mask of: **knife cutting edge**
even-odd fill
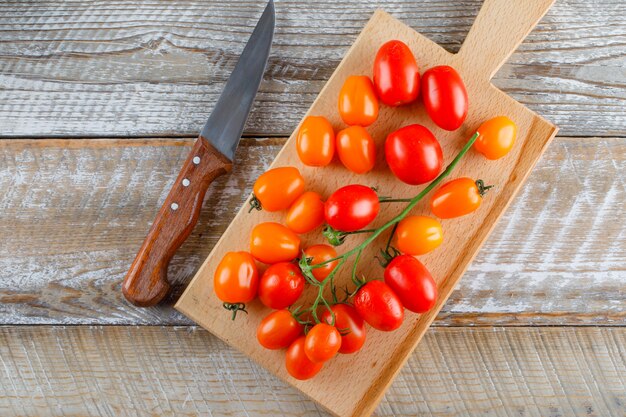
[[[136,305],[144,307],[155,305],[167,295],[170,289],[170,285],[167,279],[167,269],[171,259],[177,250],[190,234],[197,222],[207,189],[215,178],[230,171],[234,159],[234,155],[255,97],[262,79],[268,59],[274,32],[275,20],[274,2],[270,0],[251,35],[212,112],[195,143],[163,205],[157,215],[122,284],[122,291],[127,300]]]

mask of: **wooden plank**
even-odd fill
[[[133,2],[80,0],[69,2],[51,1],[3,1],[0,9],[0,136],[105,136],[195,135],[204,123],[263,7],[263,2],[250,1],[148,0]],[[578,136],[626,136],[626,120],[623,111],[626,95],[624,56],[626,52],[626,4],[621,0],[560,0],[494,78],[494,83],[504,91],[561,127],[561,134]],[[277,29],[269,66],[246,130],[247,135],[289,135],[375,9],[382,3],[371,0],[322,1],[309,4],[290,0],[277,2]],[[396,0],[381,7],[451,51],[457,51],[481,5],[481,0],[459,2]]]
[[[128,305],[121,296],[120,284],[156,213],[174,180],[193,140],[187,139],[136,140],[22,140],[0,141],[0,264],[0,324],[186,324],[190,322],[168,306],[140,310]],[[534,170],[527,183],[482,250],[440,314],[434,325],[558,325],[563,324],[626,325],[625,273],[626,224],[624,220],[626,141],[622,139],[591,139],[557,138]],[[179,286],[172,299],[179,297],[181,288],[186,285],[248,195],[254,179],[269,165],[285,139],[243,140],[232,175],[219,180],[210,188],[207,198],[221,203],[204,207],[198,225],[170,266],[170,275]]]
[[[325,412],[245,357],[203,330],[192,327],[13,327],[0,327],[0,412],[3,416],[24,415],[53,416],[77,415],[84,416],[132,416],[150,413],[167,416],[214,415],[219,416],[327,416]],[[617,416],[626,414],[626,328],[438,328],[430,330],[390,388],[376,412],[376,416],[465,416],[469,415],[508,416]]]

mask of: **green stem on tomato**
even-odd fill
[[[371,233],[376,231],[378,229],[360,229],[362,230],[358,230],[349,232],[341,232],[342,235],[361,234],[366,233]]]
[[[319,288],[318,295],[311,308],[312,315],[316,323],[320,323],[317,314],[317,309],[321,300],[326,305],[334,319],[334,315],[328,303],[323,296],[323,291],[325,286],[328,281],[334,281],[334,275],[346,261],[346,260],[356,253],[356,258],[352,270],[352,278],[357,286],[356,273],[357,264],[362,251],[379,236],[393,224],[394,228],[388,241],[387,248],[388,249],[392,240],[398,222],[405,218],[416,205],[422,199],[439,184],[451,173],[462,158],[470,149],[480,134],[476,132],[441,174],[419,193],[411,199],[405,199],[409,204],[397,215],[377,229],[373,230],[371,235],[366,238],[362,243],[343,254],[312,266],[305,262],[309,270],[322,267],[331,262],[339,261],[337,265],[331,272],[322,282],[317,284]],[[398,199],[404,201],[404,199]]]
[[[331,307],[325,299],[323,293],[327,283],[331,282],[330,283],[333,300],[337,300],[336,294],[336,290],[334,287],[334,277],[337,272],[345,262],[346,262],[347,258],[342,258],[336,266],[324,280],[320,282],[316,281],[312,284],[318,287],[318,294],[313,304],[310,309],[313,317],[316,323],[319,323],[320,321],[317,314],[317,309],[321,300],[323,302],[331,315],[333,323],[335,319],[335,315],[330,307]],[[310,271],[306,271],[302,270],[306,278]],[[308,268],[312,268],[314,266],[308,266]]]
[[[479,179],[475,181],[475,183],[479,191],[480,196],[484,196],[487,192],[490,189],[494,187],[494,185],[485,185],[484,181],[481,179]]]
[[[385,252],[389,252],[388,251],[390,247],[394,236],[397,229],[399,223],[396,223],[392,229],[392,230],[388,239],[387,243],[385,247]]]
[[[362,249],[357,252],[354,262],[351,274],[351,278],[353,283],[358,286],[360,282],[358,280],[356,276],[358,263],[363,250]]]
[[[409,202],[413,199],[409,198],[398,198],[394,199],[390,198],[383,198],[379,199],[380,204],[381,203],[385,203],[402,202]]]
[[[249,202],[250,207],[248,211],[248,213],[252,212],[252,210],[256,210],[260,211],[262,210],[262,206],[261,203],[258,199],[253,193],[252,196],[252,197]]]

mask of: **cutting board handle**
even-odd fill
[[[154,305],[163,299],[169,291],[170,285],[167,279],[167,271],[169,263],[176,251],[191,233],[198,219],[206,191],[213,180],[231,169],[232,163],[217,150],[201,135],[196,141],[177,178],[127,274],[122,285],[122,291],[127,300],[138,306],[145,307]]]
[[[460,59],[466,66],[470,66],[479,74],[484,74],[488,82],[545,14],[551,6],[555,0],[485,0],[476,19],[467,36],[458,54]]]

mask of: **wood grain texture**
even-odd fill
[[[245,357],[203,330],[194,328],[132,327],[23,327],[0,327],[0,415],[5,416],[137,416],[149,413],[164,416],[328,416],[325,412]],[[626,414],[626,328],[534,328],[445,329],[439,328],[430,330],[388,391],[374,415],[381,417],[448,416],[620,416]]]
[[[264,6],[261,1],[152,1],[83,1],[2,1],[0,9],[0,136],[103,136],[196,135],[204,123]],[[626,136],[626,121],[623,110],[626,99],[626,4],[621,0],[560,0],[494,78],[495,85],[561,127],[562,134],[578,136]],[[452,52],[458,50],[483,1],[452,2],[445,0],[379,2],[371,0],[321,1],[313,2],[277,1],[277,27],[270,63],[245,132],[249,135],[289,135],[375,9],[381,7]]]
[[[193,139],[167,139],[159,140],[27,140],[0,141],[0,231],[0,324],[190,324],[188,320],[167,306],[139,310],[125,302],[120,291],[120,283],[190,149]],[[569,324],[592,325],[626,325],[626,299],[623,289],[626,284],[626,223],[624,219],[626,143],[623,139],[557,138],[534,170],[523,190],[500,222],[440,314],[434,325],[550,325]],[[264,171],[286,140],[282,139],[246,139],[239,148],[232,173],[215,181],[205,198],[221,203],[203,207],[198,225],[172,262],[169,274],[177,289],[170,300],[176,299],[249,194],[255,177]]]

